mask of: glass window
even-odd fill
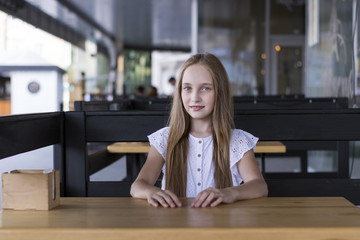
[[[228,73],[232,86],[234,96],[264,94],[264,75],[265,47],[264,36],[265,32],[264,13],[265,0],[246,0],[242,1],[234,0],[225,0],[220,3],[216,0],[199,0],[199,36],[198,38],[199,52],[211,52],[220,58]]]
[[[151,51],[129,50],[124,50],[124,95],[128,95],[145,96],[147,90],[151,83]]]
[[[304,19],[305,13],[305,0],[299,1],[290,1],[272,0],[270,8],[271,10],[271,14],[270,34],[289,35],[295,34],[295,35],[299,34],[304,35],[305,33],[305,23]]]
[[[277,93],[282,94],[302,94],[302,57],[303,53],[302,52],[302,48],[297,46],[286,46],[279,49],[277,59],[278,62],[277,67],[278,84],[277,85]]]
[[[310,3],[316,2],[318,4],[309,4],[308,17],[311,21],[307,21],[309,30],[307,43],[306,56],[307,70],[305,94],[310,97],[314,96],[319,97],[344,97],[353,98],[355,86],[354,78],[355,74],[354,63],[354,39],[353,28],[355,21],[354,22],[353,0],[338,0],[329,2],[325,0],[314,1],[310,1]]]

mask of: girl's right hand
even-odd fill
[[[153,191],[147,195],[147,199],[148,203],[155,207],[158,207],[160,203],[160,205],[165,208],[172,207],[170,208],[180,207],[182,206],[181,202],[177,196],[172,192],[168,190],[164,190],[160,189],[158,190]]]

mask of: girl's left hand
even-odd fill
[[[223,202],[226,203],[231,203],[235,200],[231,198],[231,193],[227,191],[227,189],[208,188],[198,194],[194,200],[191,206],[196,208],[201,207],[206,207],[211,206],[209,207],[214,207],[218,205]]]

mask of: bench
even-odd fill
[[[318,97],[308,98],[303,95],[270,95],[268,96],[233,96],[234,111],[238,112],[252,110],[250,111],[277,110],[294,110],[315,109],[319,110],[330,109],[348,109],[348,99],[343,97],[334,98],[328,97]],[[76,101],[74,107],[76,111],[127,111],[131,110],[150,111],[170,111],[171,98],[152,98],[140,97],[135,99],[119,98],[111,102],[103,101]],[[287,174],[287,177],[308,178],[308,150],[319,150],[336,152],[339,148],[344,150],[347,146],[346,142],[341,143],[336,141],[285,141],[287,148],[286,154],[272,154],[273,157],[291,157],[295,159],[300,159],[300,163],[297,170],[300,174]],[[286,173],[267,173],[267,178],[283,178]],[[335,177],[336,175],[332,173],[321,173],[319,176]],[[348,158],[346,151],[341,150],[341,156]],[[262,169],[265,169],[265,164],[262,164]]]
[[[349,178],[349,164],[348,141],[360,140],[360,125],[360,111],[356,109],[336,110],[310,110],[269,110],[243,111],[235,113],[235,119],[236,127],[249,131],[264,141],[306,142],[311,141],[316,143],[326,141],[337,147],[338,161],[338,171],[333,173],[308,173],[305,178],[301,173],[294,173],[291,178],[285,174],[276,178],[267,178],[271,195],[297,196],[302,195],[314,196],[323,195],[327,196],[341,193],[349,199],[360,201],[360,192],[354,189],[360,188],[359,181]],[[66,152],[67,194],[71,196],[126,196],[129,192],[131,182],[89,182],[86,171],[88,162],[86,144],[90,142],[102,142],[106,143],[119,142],[147,141],[146,135],[166,125],[168,117],[168,112],[145,111],[91,112],[80,112],[65,112],[66,138]]]

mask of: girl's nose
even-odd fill
[[[200,101],[200,95],[198,91],[193,91],[191,95],[191,100],[192,102],[196,102]]]

